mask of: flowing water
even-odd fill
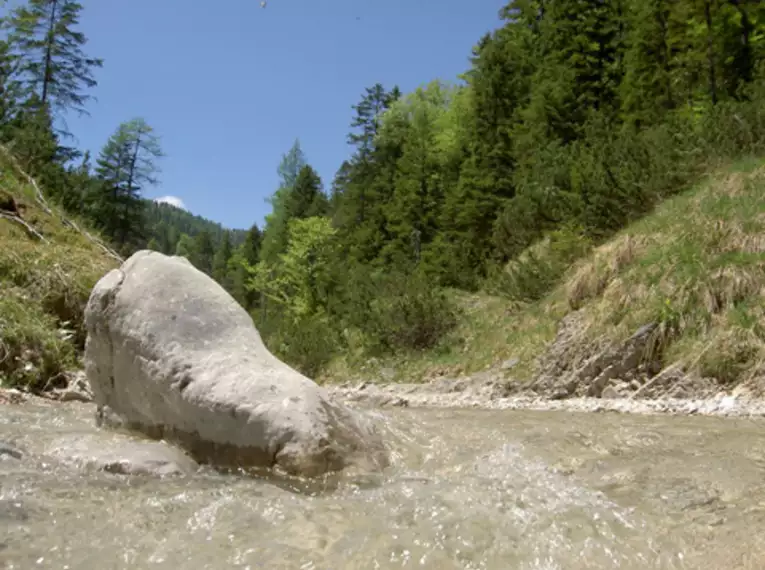
[[[288,481],[269,481],[205,471],[191,477],[164,478],[117,475],[67,466],[40,455],[51,438],[94,432],[92,406],[55,405],[0,406],[0,439],[27,449],[23,459],[0,458],[0,566],[11,569],[275,569],[320,570],[417,568],[438,569],[716,569],[765,569],[765,424],[753,421],[692,417],[644,417],[607,414],[399,409],[375,413],[384,424],[393,462],[384,474],[344,476],[311,486],[291,487]],[[103,445],[109,446],[115,435],[103,431]]]

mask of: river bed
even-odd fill
[[[204,469],[191,477],[157,477],[106,473],[82,468],[45,456],[47,444],[59,437],[97,437],[107,447],[123,436],[94,428],[93,405],[29,403],[0,406],[0,440],[24,450],[23,458],[0,456],[0,566],[9,569],[277,569],[324,570],[408,568],[513,570],[646,569],[765,569],[765,424],[762,420],[529,411],[390,408],[365,412],[376,415],[383,426],[393,462],[382,474],[349,474],[304,485],[218,473]]]

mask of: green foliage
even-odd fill
[[[255,319],[271,348],[306,374],[316,375],[339,348],[338,332],[328,313],[328,300],[332,290],[331,262],[334,258],[337,245],[336,234],[328,219],[319,216],[302,219],[296,218],[289,221],[288,230],[288,247],[276,263],[264,260],[250,269],[251,277],[247,286],[265,301]],[[247,261],[243,258],[240,263],[246,266]]]
[[[227,289],[230,289],[229,274],[229,262],[233,254],[229,232],[226,232],[220,245],[214,253],[212,264],[212,277]]]
[[[304,154],[297,139],[292,147],[283,157],[278,169],[280,185],[270,200],[272,211],[266,218],[261,247],[261,258],[274,263],[286,249],[288,238],[288,223],[289,219],[288,204],[290,194],[302,169],[306,164]]]
[[[364,315],[365,321],[360,327],[370,341],[373,348],[381,351],[408,350],[424,350],[432,348],[457,324],[457,310],[442,289],[433,287],[432,283],[420,272],[409,275],[393,275],[380,279],[376,284],[376,294],[369,304],[369,312]]]
[[[210,234],[205,229],[193,239],[193,246],[190,251],[191,255],[189,259],[196,268],[209,275],[212,275],[213,265],[213,261],[215,254],[215,247]]]
[[[190,261],[194,258],[195,254],[195,243],[193,238],[186,234],[181,234],[176,246],[175,255],[177,256],[184,257]]]
[[[296,140],[278,166],[279,180],[264,227],[232,231],[175,207],[146,201],[141,191],[154,182],[160,151],[156,136],[141,120],[124,123],[107,143],[92,172],[89,158],[61,145],[54,123],[61,110],[83,109],[99,60],[84,55],[85,38],[76,30],[81,6],[72,0],[30,0],[5,18],[6,41],[0,43],[0,141],[12,148],[22,167],[41,180],[49,198],[70,212],[81,212],[126,254],[142,246],[181,255],[222,284],[252,314],[266,342],[276,353],[306,372],[318,375],[343,351],[357,356],[407,354],[442,348],[455,339],[459,316],[446,286],[476,293],[481,287],[502,296],[507,303],[531,306],[558,293],[570,266],[696,180],[721,161],[765,152],[765,3],[748,0],[509,0],[500,14],[499,28],[479,39],[460,85],[433,80],[406,95],[377,83],[365,89],[353,110],[348,141],[352,151],[332,179],[330,196]],[[568,306],[579,307],[601,294],[604,280],[582,278]],[[554,328],[548,314],[540,319],[534,347]],[[729,368],[749,357],[731,350],[721,366]],[[674,300],[671,313],[655,307],[657,318],[686,314]],[[510,336],[517,343],[523,335],[516,329]]]
[[[174,254],[181,234],[186,234],[191,237],[195,237],[203,231],[207,231],[210,235],[217,248],[222,242],[224,234],[228,233],[230,241],[232,247],[237,247],[244,241],[247,231],[238,229],[230,230],[225,228],[220,224],[207,219],[170,204],[146,199],[144,207],[144,221],[145,233],[148,238],[156,240],[160,245],[160,251],[166,254]]]
[[[326,312],[328,294],[332,285],[331,280],[330,263],[334,259],[337,243],[335,238],[336,234],[328,219],[320,217],[313,217],[304,219],[294,219],[289,222],[288,232],[289,246],[276,265],[265,260],[254,267],[250,287],[280,307],[285,318],[298,322],[307,317]]]
[[[506,265],[496,268],[486,285],[488,291],[518,302],[533,302],[544,298],[558,283],[574,262],[586,255],[592,246],[590,240],[577,229],[565,227],[551,232],[544,238],[528,248]]]

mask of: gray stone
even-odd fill
[[[602,399],[617,399],[623,397],[621,393],[613,386],[607,386],[603,391],[601,395]]]
[[[71,462],[81,466],[112,473],[138,475],[168,476],[173,475],[191,475],[199,469],[197,463],[179,450],[169,445],[159,442],[128,440],[115,442],[106,440],[98,434],[83,434],[63,437],[56,440],[45,449],[45,454],[65,462]]]
[[[10,457],[16,459],[22,459],[23,455],[22,451],[15,447],[10,444],[0,441],[0,459],[6,457]]]
[[[249,315],[222,287],[183,258],[166,256],[158,252],[138,251],[119,268],[108,273],[95,285],[85,310],[86,336],[85,370],[97,405],[122,418],[126,427],[180,444],[198,461],[228,467],[278,467],[290,474],[312,476],[354,465],[373,470],[387,465],[387,455],[381,438],[368,418],[330,399],[327,391],[273,356],[265,346]]]

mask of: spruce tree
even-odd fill
[[[305,218],[326,215],[329,209],[329,202],[322,189],[322,183],[318,174],[311,166],[307,165],[302,167],[290,192],[286,195],[285,206],[286,216],[288,220]]]

